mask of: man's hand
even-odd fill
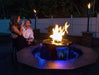
[[[28,41],[28,45],[31,45],[31,41]]]
[[[32,39],[28,40],[27,39],[28,45],[30,45],[32,41],[30,40]]]

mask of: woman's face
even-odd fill
[[[20,16],[19,15],[17,21],[19,24],[20,20]]]

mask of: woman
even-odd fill
[[[18,49],[16,50],[19,50],[28,46],[26,39],[22,36],[23,30],[24,21],[23,20],[21,24],[19,24],[20,20],[20,16],[16,16],[12,18],[10,22],[10,30],[12,33],[13,42],[14,46]]]

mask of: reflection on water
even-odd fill
[[[40,47],[36,48],[32,51],[33,56],[38,59],[38,61],[37,66],[41,68],[46,68],[44,67],[53,69],[57,68],[55,69],[59,68],[63,68],[63,69],[70,66],[70,64],[72,64],[77,58],[77,56],[78,58],[80,54],[76,51],[75,50],[77,48],[74,48],[74,51],[72,49],[71,53],[74,53],[75,57],[76,58],[62,60],[57,60],[59,59],[55,60],[50,60],[44,59],[40,57],[40,51],[42,47],[41,45]],[[59,54],[61,50],[66,50],[64,49],[70,50],[66,47],[62,47],[60,48],[60,47],[56,49],[59,50]],[[68,53],[68,51],[65,52]]]

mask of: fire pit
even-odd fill
[[[43,45],[39,47],[39,48],[34,50],[33,55],[35,56],[36,55],[37,56],[35,52],[35,50],[37,51],[38,49],[38,52],[37,53],[40,58],[47,60],[67,60],[79,57],[79,56],[84,53],[80,52],[82,51],[76,48],[74,49],[76,50],[73,50],[74,48],[72,44],[72,42],[67,39],[63,39],[62,36],[66,33],[64,32],[68,33],[67,28],[70,26],[66,23],[68,22],[66,22],[64,27],[58,27],[58,25],[55,26],[55,28],[53,28],[53,34],[49,36],[52,38],[43,40],[42,44]],[[39,51],[39,55],[38,53]]]
[[[42,48],[40,52],[40,56],[43,58],[48,59],[59,59],[61,56],[61,60],[64,55],[65,55],[65,59],[66,58],[66,54],[67,50],[66,52],[67,49],[69,52],[69,47],[71,44],[71,42],[66,39],[63,39],[61,45],[56,45],[51,43],[52,40],[50,39],[45,39],[44,41],[43,39],[43,44]],[[64,53],[64,54],[63,55],[63,53]],[[45,55],[46,55],[46,56],[45,57]]]

